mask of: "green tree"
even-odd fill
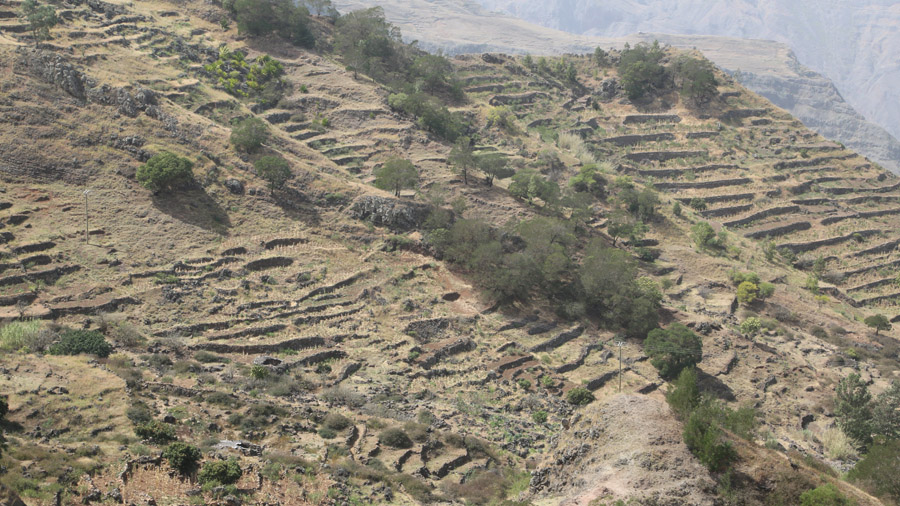
[[[560,190],[558,185],[544,177],[536,170],[530,168],[526,168],[516,172],[513,176],[508,189],[512,195],[521,198],[526,199],[531,203],[534,198],[539,198],[547,204],[553,206],[559,201]]]
[[[201,452],[197,447],[181,442],[172,442],[164,451],[162,455],[169,463],[172,468],[178,471],[182,474],[191,474],[197,467],[201,456]]]
[[[288,163],[283,157],[276,155],[268,155],[260,158],[254,162],[254,167],[258,175],[263,179],[269,182],[270,190],[274,192],[275,189],[282,187],[291,176],[290,168]]]
[[[881,437],[894,440],[900,440],[900,381],[894,380],[890,387],[876,397],[872,404],[872,423],[873,433]]]
[[[408,66],[408,60],[401,50],[402,44],[400,31],[388,23],[381,7],[375,7],[350,12],[340,17],[336,23],[334,39],[335,50],[343,57],[345,64],[355,72],[361,72],[383,82],[393,82]]]
[[[683,324],[674,323],[665,329],[655,329],[649,332],[643,344],[644,351],[650,358],[652,363],[659,371],[661,377],[668,380],[674,379],[687,367],[691,367],[700,361],[702,357],[702,342],[700,337]]]
[[[232,129],[230,140],[232,144],[236,149],[250,153],[254,152],[262,146],[264,142],[268,139],[269,131],[268,127],[264,121],[255,117],[252,117],[239,121]]]
[[[55,355],[76,355],[84,353],[97,355],[99,357],[104,358],[109,356],[113,349],[112,345],[109,344],[99,332],[80,329],[69,329],[62,332],[58,341],[49,347],[50,354]]]
[[[163,151],[153,156],[137,170],[136,175],[137,181],[143,186],[156,193],[164,189],[171,189],[188,183],[193,180],[193,164],[190,160],[167,151]]]
[[[872,415],[871,396],[866,385],[861,379],[859,374],[854,373],[840,380],[836,388],[835,405],[835,413],[838,417],[839,423],[845,434],[863,445],[868,445],[872,440]]]
[[[394,157],[388,160],[380,167],[374,171],[375,179],[375,186],[380,189],[392,191],[399,198],[401,190],[415,188],[418,182],[419,175],[414,165],[408,160]]]
[[[468,185],[468,174],[470,170],[476,166],[476,160],[470,138],[465,136],[457,138],[448,156],[448,162],[453,166],[455,170],[463,176],[464,184]]]
[[[712,64],[707,60],[703,60],[686,55],[681,55],[674,64],[675,84],[679,87],[681,96],[699,105],[709,102],[718,94],[718,83],[715,77]]]
[[[847,476],[848,480],[862,487],[880,498],[887,499],[895,504],[900,503],[900,465],[900,440],[895,439],[875,443],[866,456],[854,466]]]
[[[300,6],[289,0],[234,0],[227,3],[237,22],[239,32],[254,35],[261,35],[273,33],[290,41],[294,44],[303,47],[312,47],[315,43],[314,37],[309,27],[309,11],[304,7]]]
[[[629,99],[634,100],[641,98],[650,91],[660,90],[666,87],[671,79],[665,68],[660,63],[665,54],[657,40],[651,45],[640,43],[633,48],[627,48],[622,51],[618,68],[620,79]]]
[[[429,94],[446,93],[453,91],[453,67],[450,61],[441,54],[425,54],[416,58],[411,69],[412,75],[420,81],[422,90]]]
[[[51,5],[42,5],[35,0],[24,0],[21,5],[20,16],[28,25],[35,40],[36,44],[50,38],[50,29],[57,25],[59,21],[55,8]]]
[[[136,435],[142,439],[148,440],[154,444],[165,444],[177,440],[175,430],[173,426],[158,420],[153,420],[143,424],[136,425],[134,429]]]
[[[603,67],[609,65],[609,55],[607,51],[598,46],[595,50],[593,54],[593,58],[595,62],[598,66]]]
[[[498,153],[488,153],[477,157],[476,164],[480,170],[486,174],[486,181],[489,186],[492,185],[495,178],[503,179],[508,178],[515,174],[515,170],[508,166],[508,160],[505,155]]]
[[[864,323],[871,328],[875,329],[875,335],[878,335],[879,331],[885,330],[890,330],[892,326],[890,321],[886,316],[879,314],[869,316],[864,319]]]
[[[578,406],[589,404],[595,400],[595,397],[591,391],[582,387],[576,387],[568,391],[566,398],[569,403]]]

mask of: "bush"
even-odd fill
[[[186,184],[193,180],[193,164],[190,160],[167,151],[163,151],[150,158],[147,163],[138,168],[136,175],[137,180],[141,185],[155,193],[165,189],[172,189]]]
[[[273,191],[278,188],[280,188],[290,179],[291,175],[289,164],[283,157],[274,155],[268,155],[260,158],[254,162],[254,167],[259,177],[267,181]]]
[[[136,425],[142,425],[150,423],[153,419],[153,412],[147,404],[141,401],[137,401],[126,410],[126,415],[131,422]]]
[[[201,452],[197,447],[181,442],[173,442],[164,451],[162,455],[169,463],[172,468],[177,470],[182,474],[189,474],[195,470],[201,457]]]
[[[900,440],[888,440],[883,442],[876,443],[871,449],[868,455],[857,464],[847,475],[849,480],[872,492],[877,496],[895,502],[900,502],[900,473],[897,472],[900,459]]]
[[[693,454],[712,472],[719,472],[728,468],[736,460],[737,455],[731,444],[723,439],[723,433],[717,421],[717,407],[708,402],[702,404],[692,413],[685,424],[684,431],[684,441]]]
[[[698,104],[704,104],[714,98],[718,93],[717,87],[718,83],[715,77],[712,64],[707,60],[703,60],[691,57],[687,55],[682,55],[676,61],[674,66],[675,82],[680,88],[681,96]]]
[[[800,506],[850,506],[855,504],[840,492],[834,484],[828,483],[806,492],[800,496]]]
[[[742,334],[749,335],[753,335],[759,332],[762,327],[762,323],[759,317],[749,317],[740,323],[740,330]]]
[[[409,437],[402,429],[394,427],[386,429],[379,434],[379,442],[384,445],[394,448],[403,449],[411,448],[413,444],[412,440]]]
[[[720,249],[723,247],[723,242],[721,237],[717,235],[711,225],[706,222],[699,222],[691,227],[692,238],[695,243],[701,250]]]
[[[318,431],[319,436],[324,439],[334,439],[337,435],[336,431],[327,427],[321,427]]]
[[[535,423],[542,424],[546,423],[547,419],[548,419],[548,415],[546,411],[541,410],[533,413],[532,418]]]
[[[207,462],[202,468],[198,476],[200,483],[206,485],[213,485],[213,486],[234,484],[239,480],[243,472],[237,460],[233,458],[229,458],[228,460],[222,461],[223,460]]]
[[[694,366],[702,357],[702,342],[699,336],[681,323],[673,323],[666,329],[655,329],[649,332],[643,344],[644,351],[650,358],[652,363],[659,371],[661,377],[668,380],[676,378],[684,368]]]
[[[147,440],[154,444],[163,444],[176,440],[175,430],[173,426],[157,420],[152,421],[135,426],[135,434],[142,439]]]
[[[746,306],[755,303],[759,298],[759,289],[758,285],[749,281],[744,281],[738,286],[736,294],[739,303]]]
[[[689,416],[700,403],[700,395],[697,383],[697,375],[695,367],[689,367],[683,369],[679,375],[665,395],[668,403],[675,414],[682,420],[686,420]]]
[[[103,358],[108,357],[112,351],[112,346],[107,342],[101,334],[95,331],[81,330],[67,330],[61,333],[59,341],[49,348],[50,353],[54,355],[74,355],[84,353],[93,354]]]
[[[268,127],[264,121],[256,117],[252,117],[241,121],[233,128],[230,137],[230,141],[237,150],[244,151],[250,153],[255,152],[268,139],[269,133]]]
[[[199,362],[204,363],[226,363],[230,361],[230,360],[224,357],[205,351],[200,350],[194,354],[194,359]]]
[[[571,404],[579,406],[586,405],[594,401],[595,397],[591,391],[582,387],[577,387],[572,389],[568,392],[566,397],[568,402]]]
[[[347,429],[352,425],[352,421],[344,415],[335,412],[331,412],[324,418],[322,425],[332,430],[339,431]]]

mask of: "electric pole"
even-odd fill
[[[619,340],[614,343],[619,349],[619,394],[622,390],[622,350],[625,343]]]
[[[84,198],[85,224],[85,240],[86,244],[89,243],[89,227],[88,204],[88,195],[92,190],[86,190],[83,192]]]

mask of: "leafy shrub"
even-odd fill
[[[136,171],[136,179],[141,185],[155,193],[165,189],[172,189],[186,184],[193,180],[193,162],[168,151],[162,151],[152,157]]]
[[[742,272],[737,270],[733,270],[729,272],[729,277],[734,286],[738,286],[744,282],[749,282],[758,285],[762,282],[758,274],[754,272]]]
[[[532,384],[530,380],[524,379],[518,379],[517,383],[519,387],[525,390],[529,390],[531,388]]]
[[[736,460],[737,454],[730,443],[723,440],[724,436],[717,420],[716,408],[708,403],[703,403],[696,409],[691,414],[684,426],[684,439],[686,444],[691,451],[710,471],[717,472],[725,470]]]
[[[175,430],[173,426],[162,422],[158,420],[152,420],[152,421],[135,426],[135,434],[142,439],[147,440],[154,444],[163,444],[176,440]]]
[[[136,425],[142,425],[150,423],[153,419],[153,412],[147,404],[142,401],[135,401],[126,411],[126,415],[131,422]]]
[[[332,430],[339,431],[347,429],[352,425],[352,421],[344,415],[334,412],[332,412],[325,416],[322,425]]]
[[[900,502],[900,473],[897,472],[900,459],[900,440],[889,440],[875,444],[870,451],[847,475],[849,480],[872,492],[877,496],[895,502]]]
[[[717,81],[714,74],[712,65],[708,60],[695,58],[687,55],[682,55],[675,60],[674,69],[675,84],[679,87],[681,96],[692,101],[697,104],[703,104],[710,101],[718,94]]]
[[[828,483],[806,492],[800,496],[800,506],[852,506],[854,503],[843,495],[834,484]]]
[[[532,413],[532,420],[536,423],[542,424],[547,422],[548,416],[547,411],[540,410]]]
[[[683,369],[695,365],[702,357],[702,342],[699,336],[681,323],[673,323],[666,329],[655,329],[649,332],[643,344],[644,351],[650,358],[653,365],[658,369],[661,376],[665,379],[675,379]]]
[[[75,355],[83,353],[92,354],[105,358],[109,356],[113,348],[104,338],[101,334],[95,331],[81,330],[70,330],[72,329],[61,332],[59,341],[49,348],[50,353],[54,355]]]
[[[716,234],[714,230],[710,224],[704,221],[695,224],[691,228],[692,239],[699,248],[703,250],[707,250],[722,249],[724,242],[720,236]]]
[[[330,428],[326,427],[321,427],[318,431],[319,436],[324,439],[334,439],[337,435],[336,431]]]
[[[208,462],[204,464],[198,476],[200,483],[206,485],[227,485],[236,483],[242,477],[243,472],[237,460],[232,457],[227,460],[220,460]]]
[[[235,148],[241,151],[250,152],[255,152],[268,139],[269,133],[268,127],[264,121],[255,117],[251,117],[241,121],[233,127],[230,137],[230,141]]]
[[[256,364],[251,367],[250,372],[250,376],[251,378],[259,380],[267,378],[269,375],[269,369],[265,366],[260,364]]]
[[[379,435],[379,441],[380,443],[390,447],[401,449],[411,448],[413,444],[412,440],[409,437],[402,429],[394,427],[383,430]]]
[[[595,400],[593,393],[588,389],[581,387],[576,387],[568,391],[566,398],[569,403],[575,405],[580,406],[588,404]]]
[[[464,118],[458,113],[451,112],[446,107],[441,105],[437,100],[421,92],[391,94],[388,100],[389,106],[393,109],[404,112],[416,118],[421,126],[446,141],[453,142],[465,134],[469,127]]]
[[[738,302],[743,305],[751,305],[759,299],[759,289],[758,285],[749,281],[744,281],[738,286],[736,294]]]
[[[201,452],[197,447],[181,442],[174,442],[167,447],[162,454],[163,458],[167,459],[171,467],[183,474],[190,474],[197,466],[201,457]]]
[[[288,163],[283,157],[274,155],[269,155],[260,158],[254,162],[254,167],[258,175],[269,183],[271,190],[280,189],[291,176],[290,168]]]
[[[749,335],[753,335],[759,332],[762,326],[761,318],[755,317],[747,317],[740,325],[740,330],[742,334]]]
[[[682,420],[686,420],[692,411],[700,404],[700,395],[697,383],[697,375],[695,367],[687,367],[682,370],[679,375],[665,395],[668,403],[675,414]]]

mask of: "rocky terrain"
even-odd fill
[[[848,75],[857,78],[871,74],[872,68],[887,69],[891,66],[866,66],[860,61],[860,68],[852,69],[836,66],[839,62],[830,62],[826,73],[824,59],[838,57],[834,54],[810,54],[828,45],[809,44],[808,51],[793,50],[801,42],[786,39],[759,26],[744,32],[731,30],[740,23],[695,23],[688,13],[675,12],[671,18],[654,16],[655,3],[640,9],[626,9],[604,3],[601,8],[594,2],[562,6],[554,1],[541,3],[444,0],[434,1],[414,0],[409,2],[379,2],[391,20],[399,26],[410,40],[418,40],[423,47],[457,53],[478,51],[527,52],[534,54],[589,52],[594,47],[620,47],[626,42],[659,40],[684,49],[698,48],[708,58],[731,73],[740,72],[744,85],[789,111],[806,125],[826,137],[843,143],[895,172],[900,171],[900,146],[893,114],[878,106],[883,95],[889,101],[890,87],[884,86],[876,93],[870,89],[871,83],[847,83]],[[370,6],[376,3],[365,0],[340,0],[334,3],[345,10]],[[879,51],[859,48],[852,51],[869,56]],[[857,57],[843,57],[839,61],[857,62]],[[889,82],[890,76],[878,76],[878,82]],[[705,7],[699,15],[708,15]]]
[[[312,20],[320,48],[300,49],[275,36],[247,37],[215,3],[75,0],[57,6],[62,22],[39,48],[17,16],[18,1],[0,5],[0,171],[0,316],[8,328],[25,328],[35,347],[64,327],[100,332],[115,348],[109,357],[54,355],[24,346],[0,350],[0,390],[10,398],[0,492],[33,505],[100,503],[149,504],[601,504],[618,500],[667,504],[714,504],[722,498],[719,473],[710,472],[687,448],[663,394],[669,389],[640,344],[590,317],[571,318],[539,296],[501,305],[470,270],[437,254],[424,226],[435,207],[430,189],[443,188],[460,219],[479,219],[500,231],[532,217],[572,213],[512,194],[508,177],[487,185],[479,172],[466,184],[448,162],[452,146],[388,103],[391,92],[328,51],[333,26],[325,18]],[[715,98],[700,108],[669,90],[649,102],[627,100],[614,66],[599,68],[589,56],[570,56],[575,83],[535,69],[518,56],[479,53],[453,57],[452,73],[462,84],[466,99],[450,108],[470,123],[478,153],[505,153],[517,169],[538,168],[563,186],[586,165],[601,161],[603,177],[659,192],[658,216],[640,242],[612,238],[609,223],[616,206],[613,199],[592,202],[583,237],[619,247],[660,295],[662,324],[683,323],[703,336],[700,389],[730,406],[753,406],[760,423],[747,440],[728,434],[738,454],[733,487],[759,503],[830,482],[862,506],[880,502],[837,476],[854,459],[829,457],[823,437],[834,424],[834,384],[855,371],[878,393],[900,374],[895,333],[874,334],[861,320],[876,312],[900,321],[897,287],[900,181],[856,153],[809,130],[786,112],[719,71]],[[230,95],[205,66],[221,58],[223,44],[253,59],[266,53],[283,64],[288,91],[272,104]],[[203,464],[233,458],[243,472],[232,488],[202,486],[196,473],[181,476],[162,455],[163,445],[136,432],[137,421],[159,424],[202,451]],[[292,178],[284,188],[271,189],[229,140],[236,119],[259,118],[271,131],[262,151],[288,160]],[[191,158],[195,182],[176,191],[154,193],[137,184],[136,170],[163,149]],[[392,157],[408,158],[420,174],[418,189],[396,195],[374,188],[375,172]],[[750,307],[738,307],[730,271],[753,270],[776,287],[773,297]],[[721,231],[729,249],[715,256],[694,244],[691,229],[702,220]],[[589,391],[595,400],[582,407],[569,401],[573,389]],[[766,320],[765,329],[744,333],[739,325],[753,316]],[[805,284],[814,269],[823,276],[814,294]],[[505,128],[490,118],[505,113]]]

